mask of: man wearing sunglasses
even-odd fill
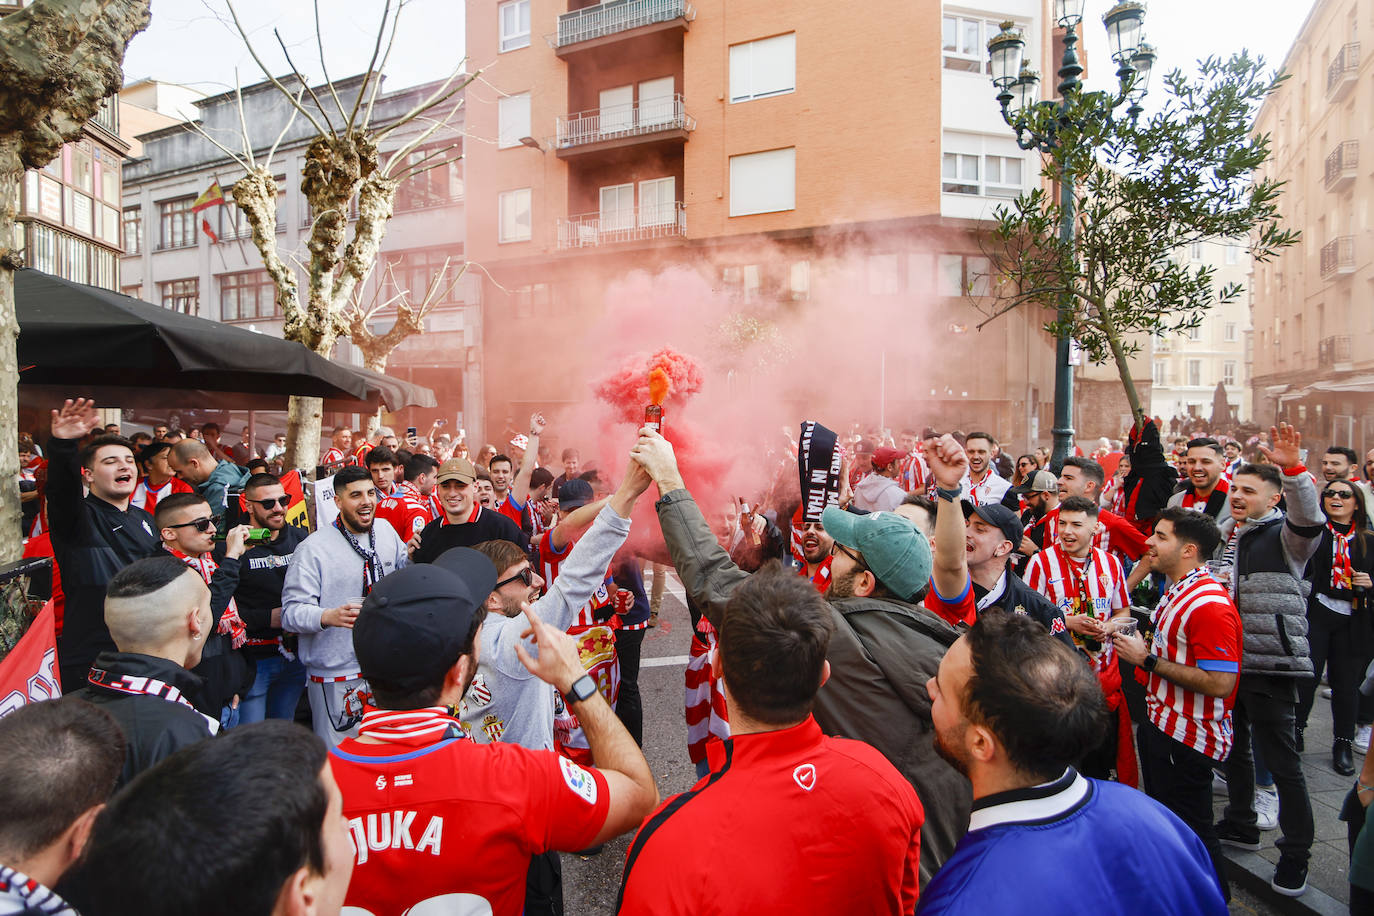
[[[253,669],[239,650],[245,641],[246,631],[233,597],[239,581],[240,561],[246,546],[247,526],[237,526],[227,532],[222,550],[216,557],[215,536],[223,518],[212,515],[209,504],[197,494],[183,493],[170,496],[160,501],[154,516],[165,550],[197,571],[211,591],[211,608],[215,625],[213,632],[207,636],[202,660],[193,672],[207,682],[198,706],[206,714],[217,717],[224,729],[237,725],[239,701],[252,684]]]
[[[252,528],[267,530],[268,537],[251,542],[241,561],[239,584],[234,596],[248,632],[243,651],[256,670],[253,685],[240,704],[239,721],[246,724],[267,718],[292,719],[306,680],[306,670],[294,653],[295,636],[285,644],[281,626],[282,596],[287,570],[297,547],[307,536],[308,530],[287,523],[287,511],[291,501],[278,478],[270,474],[256,474],[246,483],[244,495]]]

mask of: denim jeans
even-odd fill
[[[297,660],[289,661],[278,653],[257,660],[256,677],[248,695],[241,700],[238,712],[239,723],[244,724],[262,721],[266,718],[290,720],[294,718],[296,707],[305,685],[306,675],[304,666]]]
[[[1294,858],[1305,864],[1309,859],[1314,836],[1313,814],[1296,744],[1294,729],[1297,709],[1297,679],[1256,674],[1241,674],[1233,713],[1234,736],[1232,750],[1226,762],[1229,800],[1223,820],[1248,832],[1256,830],[1257,817],[1254,808],[1255,772],[1251,751],[1251,740],[1262,749],[1265,763],[1272,774],[1279,800],[1279,825],[1283,835],[1275,844],[1283,856]]]

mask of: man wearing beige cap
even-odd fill
[[[529,539],[519,526],[500,513],[483,507],[476,501],[476,470],[468,458],[454,457],[443,463],[438,469],[436,489],[443,517],[430,522],[410,544],[412,560],[418,563],[431,562],[448,549],[458,546],[470,547],[489,540],[506,540],[516,543],[528,553]]]

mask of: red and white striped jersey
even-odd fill
[[[1010,488],[1010,482],[1000,476],[992,469],[988,467],[982,480],[975,483],[970,476],[965,476],[962,482],[964,490],[963,499],[975,505],[986,505],[999,503]]]
[[[685,673],[685,711],[689,756],[694,765],[706,760],[706,746],[711,739],[728,739],[731,734],[723,682],[712,674],[711,663],[716,651],[717,635],[708,620],[702,616],[689,648],[689,658]]]
[[[552,542],[552,528],[539,535],[533,542],[534,550],[537,560],[537,572],[544,581],[544,595],[548,592],[560,573],[561,565],[569,556],[577,541],[570,539],[562,551],[557,551]],[[608,567],[604,580],[588,601],[577,611],[569,628],[570,632],[604,622],[608,612],[601,609],[613,604],[616,588],[611,573]],[[597,620],[599,609],[601,620]]]
[[[1124,518],[1106,510],[1100,510],[1098,519],[1099,525],[1093,539],[1093,546],[1105,550],[1126,556],[1134,561],[1139,559],[1145,553],[1147,535],[1141,532]],[[1046,530],[1046,545],[1057,538],[1057,524],[1059,509],[1057,506],[1047,511],[1044,522]]]
[[[348,457],[344,452],[336,447],[332,447],[325,452],[320,461],[320,465],[326,467],[335,464],[345,462]]]
[[[926,481],[929,476],[928,469],[921,454],[914,452],[899,460],[897,482],[908,492],[924,492],[926,487]]]
[[[1029,586],[1044,595],[1061,609],[1064,614],[1090,614],[1099,620],[1105,620],[1129,605],[1124,568],[1118,559],[1101,548],[1091,548],[1088,556],[1080,560],[1070,557],[1057,543],[1035,554],[1030,560],[1024,578]],[[1104,642],[1099,652],[1091,653],[1098,671],[1116,665],[1115,652],[1112,642]],[[1075,643],[1081,642],[1075,633]]]
[[[170,479],[160,487],[155,489],[150,488],[146,477],[142,477],[138,482],[130,500],[130,506],[141,508],[150,513],[154,513],[158,501],[174,493],[186,493],[193,492],[193,488],[183,480],[174,477]]]
[[[1175,584],[1166,594],[1152,616],[1155,626],[1150,652],[1171,662],[1204,670],[1240,673],[1242,626],[1239,614],[1225,587],[1218,583],[1204,567],[1198,567]],[[1229,754],[1232,742],[1231,710],[1236,696],[1235,688],[1225,699],[1190,691],[1153,673],[1137,669],[1137,678],[1146,684],[1147,717],[1163,733],[1213,759],[1224,760]]]

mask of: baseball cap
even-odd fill
[[[968,502],[963,502],[963,510],[966,521],[974,512],[984,521],[998,528],[1013,545],[1019,547],[1023,538],[1024,530],[1022,524],[1014,512],[1005,506],[997,504],[974,505]]]
[[[590,483],[579,478],[574,478],[564,482],[558,491],[559,510],[575,509],[593,501],[595,497]]]
[[[1011,488],[1011,492],[1020,495],[1035,492],[1058,492],[1058,481],[1051,472],[1044,470],[1035,470],[1022,486]]]
[[[443,463],[439,468],[436,482],[440,483],[450,480],[456,480],[465,484],[471,484],[476,478],[476,472],[471,462],[467,459],[459,456],[451,458]]]
[[[859,552],[880,583],[902,600],[908,600],[929,585],[933,562],[929,543],[924,535],[906,518],[890,512],[875,512],[860,516],[832,506],[824,510],[822,521],[826,531],[837,543]]]
[[[905,452],[899,449],[884,446],[875,449],[871,460],[872,466],[880,468],[885,468],[893,462],[905,456]]]
[[[416,690],[435,684],[463,652],[473,631],[474,621],[497,580],[497,573],[489,558],[470,548],[451,548],[431,564],[414,564],[389,574],[374,585],[364,601],[353,630],[353,645],[362,677],[397,690]]]

